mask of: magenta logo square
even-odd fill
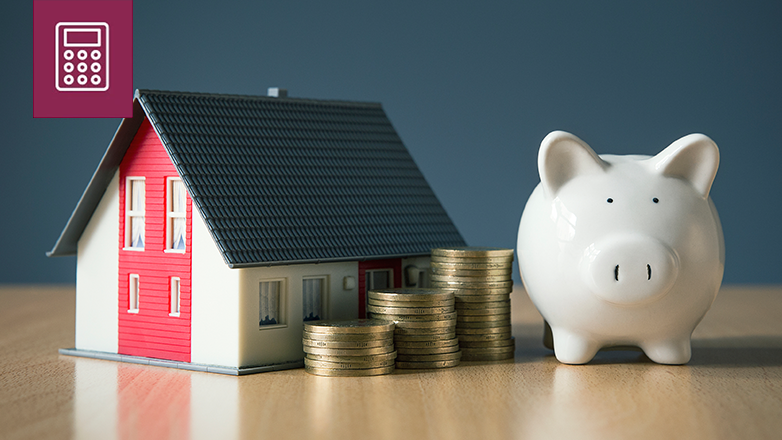
[[[34,94],[33,117],[131,117],[133,96],[132,69],[132,0],[94,1],[34,0]]]

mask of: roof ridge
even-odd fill
[[[370,108],[382,108],[381,102],[340,100],[328,99],[298,98],[292,97],[271,97],[263,95],[233,94],[210,93],[200,92],[171,91],[150,89],[136,89],[134,95],[134,99],[139,99],[141,95],[146,94],[178,96],[208,97],[241,100],[251,100],[277,102],[290,102],[355,106],[364,106]]]

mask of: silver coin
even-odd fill
[[[305,358],[304,361],[305,366],[327,369],[362,369],[386,367],[389,366],[394,365],[396,359],[390,359],[370,361],[359,361],[339,362],[335,362],[316,360]]]

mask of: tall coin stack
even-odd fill
[[[511,332],[510,299],[513,283],[511,278],[513,257],[513,249],[472,247],[433,249],[431,258],[432,286],[447,289],[454,289],[457,323],[456,330],[464,361],[494,361],[514,358],[515,342]]]
[[[303,343],[305,371],[311,374],[323,376],[371,376],[393,373],[396,355],[393,342],[394,328],[393,322],[370,319],[360,319],[345,321],[312,321],[304,323]]]
[[[373,318],[395,322],[394,343],[397,351],[396,368],[425,369],[444,368],[458,366],[461,357],[461,353],[455,331],[456,325],[456,313],[453,293],[448,290],[415,288],[417,289],[403,289],[371,290],[368,295],[368,310]]]

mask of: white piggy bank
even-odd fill
[[[587,364],[602,347],[631,345],[640,347],[651,360],[665,364],[681,364],[690,361],[690,335],[712,304],[720,286],[724,268],[724,240],[718,214],[708,195],[719,164],[719,152],[714,142],[705,135],[693,134],[677,140],[654,157],[598,155],[584,142],[572,134],[556,130],[545,137],[540,147],[538,164],[541,181],[528,200],[521,219],[518,237],[518,257],[523,283],[530,297],[551,328],[555,354],[560,363]]]

